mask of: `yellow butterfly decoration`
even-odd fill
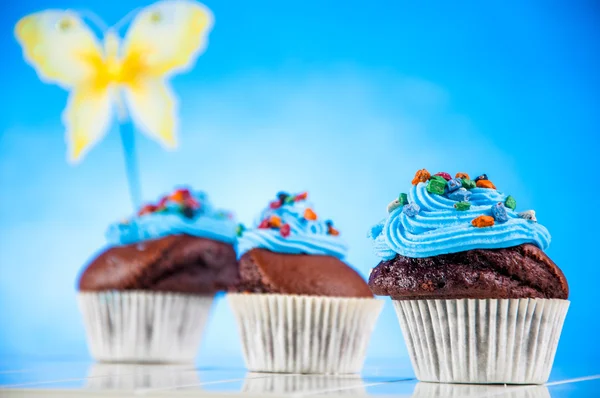
[[[33,66],[41,80],[59,85],[70,92],[67,106],[63,113],[69,161],[77,162],[97,143],[105,136],[111,125],[115,111],[121,120],[129,115],[138,129],[167,148],[175,148],[177,144],[176,98],[168,82],[170,76],[191,67],[197,57],[207,46],[207,36],[213,25],[212,13],[202,4],[187,0],[170,0],[158,2],[142,9],[133,19],[122,41],[112,29],[105,31],[103,43],[99,40],[77,12],[66,10],[47,10],[31,14],[21,19],[16,25],[15,34],[23,49],[25,59]]]

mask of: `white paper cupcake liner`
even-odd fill
[[[503,385],[450,384],[418,382],[411,398],[479,398],[483,397],[494,398],[551,398],[550,392],[546,386],[536,385],[529,385],[525,386],[519,385],[513,385],[509,386]]]
[[[83,315],[89,349],[95,360],[109,362],[190,362],[194,360],[198,350],[202,334],[213,300],[213,296],[208,296],[138,291],[112,291],[108,292],[78,292],[78,302]]]
[[[457,383],[470,383],[543,384],[548,380],[563,324],[570,302],[566,300],[552,299],[462,299],[458,300],[393,300],[416,376],[421,381]]]
[[[248,369],[257,372],[310,373],[358,373],[363,365],[369,340],[383,304],[381,300],[365,298],[341,298],[314,296],[268,294],[228,294],[228,299],[238,323],[245,361]]]

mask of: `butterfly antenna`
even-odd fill
[[[89,10],[79,10],[78,13],[83,17],[91,22],[98,29],[103,32],[106,32],[108,29],[108,25],[96,14]]]
[[[128,13],[122,18],[114,25],[110,28],[117,32],[120,29],[125,25],[129,23],[133,18],[135,14],[137,14],[142,7],[137,7]]]

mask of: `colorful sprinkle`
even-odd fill
[[[452,178],[450,174],[445,172],[439,172],[435,174],[435,176],[439,176],[443,178],[447,181],[451,180]]]
[[[317,220],[317,216],[315,212],[312,209],[308,208],[304,210],[304,218],[307,220],[313,220],[311,221]]]
[[[297,201],[306,200],[308,195],[308,194],[306,191],[295,196],[295,200]]]
[[[448,194],[448,198],[452,200],[459,201],[467,201],[469,200],[471,196],[471,192],[466,189],[461,187],[457,190]]]
[[[456,190],[462,187],[462,183],[461,179],[450,179],[449,181],[448,179],[447,185],[448,191],[451,192]]]
[[[462,179],[462,187],[468,190],[474,189],[476,186],[476,182],[472,180],[468,179]]]
[[[281,207],[281,202],[277,201],[272,201],[271,203],[270,201],[269,207],[272,209],[277,209]]]
[[[269,221],[268,219],[264,219],[266,220],[262,220],[258,227],[260,229],[268,229],[270,228]]]
[[[488,180],[488,178],[487,174],[483,173],[485,174],[479,175],[479,176],[475,178],[475,182],[482,180]]]
[[[421,182],[427,182],[431,177],[430,173],[425,169],[422,169],[417,171],[412,181],[412,185],[416,185]]]
[[[494,218],[490,216],[485,215],[481,215],[472,220],[471,224],[475,227],[480,228],[492,226],[494,225]]]
[[[295,201],[295,197],[293,196],[289,196],[284,200],[284,204],[290,204],[294,202]]]
[[[157,208],[162,209],[160,208],[164,208],[169,200],[169,197],[167,196],[163,196],[160,200],[157,205]]]
[[[471,203],[466,201],[462,201],[458,202],[453,205],[456,210],[461,211],[465,211],[470,209],[471,205]]]
[[[458,172],[457,174],[456,172],[455,178],[466,179],[470,179],[469,175],[466,173]]]
[[[509,195],[506,199],[505,202],[505,206],[509,208],[514,211],[516,209],[516,205],[517,205],[516,201],[513,197]]]
[[[490,181],[486,179],[479,179],[481,180],[476,180],[476,186],[479,188],[496,189],[495,185]]]
[[[275,215],[274,215],[270,217],[269,221],[269,225],[272,227],[277,228],[281,227],[282,223],[281,218]]]
[[[388,213],[390,213],[396,209],[402,206],[404,206],[398,201],[400,200],[396,199],[394,200],[388,204],[387,209]]]
[[[156,211],[157,210],[157,206],[150,204],[146,204],[148,205],[143,206],[138,213],[138,216],[142,216],[148,214],[150,214]]]
[[[191,196],[186,198],[185,198],[183,202],[184,206],[194,209],[198,209],[200,206],[199,202],[192,197]]]
[[[285,201],[290,195],[288,193],[284,192],[279,192],[277,195],[277,197],[282,205]]]
[[[186,218],[190,218],[190,219],[194,217],[195,213],[193,208],[185,206],[183,206],[182,209],[182,213]]]
[[[518,213],[518,216],[523,219],[529,220],[533,222],[537,222],[535,210],[528,210],[526,211],[525,211]]]
[[[245,226],[242,224],[238,224],[236,228],[236,234],[239,238],[240,237],[242,236],[244,231],[245,231]]]
[[[507,213],[506,208],[502,202],[498,202],[496,205],[492,206],[491,210],[494,218],[497,222],[502,223],[507,222],[509,218]]]
[[[280,233],[284,238],[289,236],[291,232],[291,228],[289,224],[285,224],[279,229]]]
[[[185,188],[181,188],[183,189],[178,189],[173,192],[169,197],[170,200],[176,202],[181,203],[185,201],[187,199],[191,197],[191,194],[189,190]]]
[[[428,181],[426,189],[430,193],[437,194],[441,195],[445,193],[446,186],[447,182],[443,177],[439,176],[434,176]]]
[[[414,217],[418,214],[420,210],[420,206],[418,204],[414,203],[412,203],[405,205],[403,208],[403,212],[409,217]]]
[[[398,199],[399,204],[402,206],[403,206],[409,203],[407,194],[405,193],[400,193]]]
[[[340,234],[338,230],[332,227],[331,226],[328,230],[328,234],[334,236],[338,236]]]

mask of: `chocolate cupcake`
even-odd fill
[[[228,297],[238,322],[246,364],[250,371],[296,373],[357,373],[362,368],[369,339],[382,307],[382,301],[374,299],[367,284],[358,273],[342,261],[347,249],[331,221],[321,220],[306,202],[307,194],[289,195],[282,193],[261,214],[253,229],[241,232],[236,248],[240,259],[238,280]]]
[[[211,307],[215,293],[225,289],[238,274],[234,245],[237,226],[230,213],[213,209],[205,193],[180,189],[164,197],[155,205],[146,205],[131,219],[111,225],[107,233],[109,247],[92,260],[80,276],[78,286],[78,299],[84,318],[91,355],[97,360],[116,362],[187,362],[195,359],[203,329]]]
[[[388,217],[373,227],[370,234],[377,255],[383,259],[371,273],[368,284],[375,295],[390,296],[393,300],[417,378],[422,381],[472,383],[542,384],[548,379],[565,317],[569,306],[567,282],[562,272],[544,252],[550,242],[550,235],[545,227],[537,223],[534,211],[517,212],[515,199],[498,191],[485,174],[472,181],[466,173],[459,173],[453,178],[445,172],[432,176],[424,169],[417,172],[411,190],[388,205]]]

